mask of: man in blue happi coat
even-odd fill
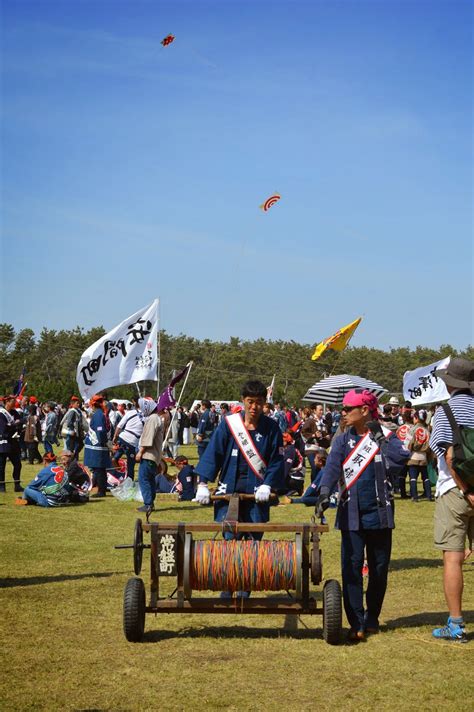
[[[47,453],[43,460],[45,466],[27,486],[24,491],[22,500],[18,500],[17,504],[37,505],[43,507],[55,507],[75,503],[87,503],[90,484],[90,480],[86,472],[76,461],[72,452],[63,450],[60,457],[60,464],[57,463],[54,455]]]
[[[200,480],[195,498],[202,504],[208,504],[210,500],[208,482],[214,481],[219,473],[219,482],[216,494],[221,495],[237,493],[255,494],[255,500],[245,500],[240,503],[239,516],[241,522],[267,522],[269,518],[269,502],[271,490],[280,490],[284,485],[284,471],[282,434],[277,424],[270,418],[262,414],[266,398],[266,387],[259,381],[247,381],[242,388],[242,398],[245,410],[237,415],[246,438],[250,438],[251,443],[247,443],[248,457],[244,456],[229,426],[231,416],[222,419],[196,468]],[[225,520],[229,502],[222,500],[215,502],[215,521],[220,522]],[[248,458],[255,460],[255,452],[257,460],[265,462],[262,467],[248,465]],[[253,533],[252,539],[261,539],[261,533]],[[225,538],[233,538],[232,534],[228,532]]]
[[[211,413],[211,402],[208,400],[202,400],[201,405],[201,411],[196,437],[199,460],[202,457],[209,443],[215,428],[214,427],[214,421],[213,416]]]
[[[378,632],[380,614],[385,594],[391,553],[392,531],[394,527],[394,511],[392,491],[392,481],[404,466],[410,455],[401,442],[395,435],[380,425],[378,421],[378,403],[376,397],[367,390],[355,389],[344,395],[342,413],[346,431],[334,439],[321,480],[318,502],[318,513],[322,514],[329,505],[331,488],[338,482],[339,486],[339,501],[335,525],[341,530],[341,558],[344,606],[350,627],[349,639],[355,642],[364,639],[366,633]],[[366,552],[369,572],[365,612],[363,598],[363,580],[364,548]]]

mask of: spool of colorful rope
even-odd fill
[[[296,545],[294,541],[289,541],[219,540],[202,540],[193,542],[190,564],[190,582],[193,590],[230,591],[263,591],[294,590],[296,586]]]

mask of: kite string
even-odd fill
[[[228,541],[203,540],[193,542],[193,547],[190,565],[190,573],[191,587],[195,590],[234,591],[294,590],[296,586],[296,543],[289,541],[274,541],[232,540]]]

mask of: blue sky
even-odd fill
[[[472,158],[472,3],[465,1],[242,1],[54,0],[2,0],[2,321],[33,328],[111,327],[159,295],[163,328],[170,333],[225,340],[231,336],[316,342],[361,314],[365,317],[351,344],[378,347],[452,344],[461,349],[473,341]],[[265,214],[258,206],[276,190],[283,198]],[[164,49],[159,41],[171,31],[177,39]]]

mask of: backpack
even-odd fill
[[[457,424],[452,411],[448,404],[443,404],[442,407],[447,417],[452,429],[453,435],[453,468],[463,481],[471,487],[474,487],[474,428],[472,428]]]

